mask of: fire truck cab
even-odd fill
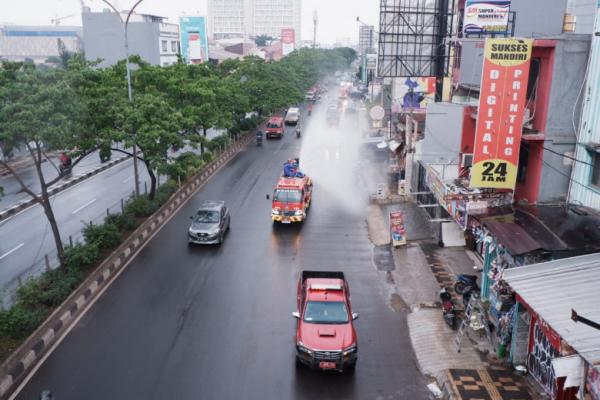
[[[298,171],[291,174],[284,173],[278,181],[273,194],[271,218],[273,222],[280,222],[286,224],[294,222],[301,222],[305,220],[312,200],[312,189],[313,185],[311,179]]]

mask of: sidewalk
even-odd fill
[[[523,378],[515,375],[513,371],[488,360],[485,352],[477,351],[481,346],[474,343],[467,336],[463,337],[460,354],[455,348],[456,331],[451,330],[444,322],[439,304],[438,293],[441,287],[453,288],[454,276],[460,273],[473,273],[473,267],[479,260],[462,247],[439,247],[434,239],[430,224],[422,210],[410,201],[398,204],[379,206],[373,205],[369,207],[367,222],[370,238],[376,246],[389,245],[389,211],[402,210],[404,214],[406,234],[408,241],[406,246],[392,250],[395,268],[391,272],[396,293],[410,309],[407,319],[411,342],[421,372],[435,379],[447,399],[491,399],[495,400],[510,399],[534,399]],[[462,298],[454,295],[455,305],[462,306]]]

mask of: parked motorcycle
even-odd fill
[[[478,276],[469,274],[460,274],[456,276],[456,282],[454,286],[455,292],[458,294],[463,294],[466,288],[470,286],[475,286],[473,287],[479,288],[477,282]],[[482,272],[482,269],[478,268],[477,266],[473,266],[473,269],[477,272]]]
[[[441,301],[444,320],[449,327],[454,330],[456,327],[456,317],[455,306],[452,300],[451,295],[447,288],[440,289],[439,296]]]
[[[472,294],[479,294],[480,290],[481,290],[477,282],[477,275],[464,274],[460,274],[456,276],[456,282],[454,287],[456,294],[461,294],[463,298],[463,302],[466,307]],[[474,267],[477,272],[481,272],[481,269]]]

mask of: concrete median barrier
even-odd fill
[[[254,135],[249,134],[243,137],[179,188],[165,204],[144,222],[86,278],[86,279],[46,320],[0,367],[0,399],[7,399],[46,355],[69,331],[77,321],[110,284],[124,269],[137,254],[178,210],[222,167],[241,151],[254,139]]]

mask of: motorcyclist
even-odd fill
[[[66,153],[62,152],[61,152],[58,157],[60,162],[59,169],[61,173],[62,173],[66,172],[70,170],[72,164],[72,160],[71,159]]]
[[[301,131],[302,127],[300,123],[298,122],[295,129],[296,133],[296,136],[299,138],[301,135]]]
[[[256,133],[256,137],[257,145],[261,145],[262,143],[263,136],[263,132],[260,130],[259,129]]]
[[[312,102],[309,102],[308,105],[308,115],[310,116],[312,112],[313,106]]]

